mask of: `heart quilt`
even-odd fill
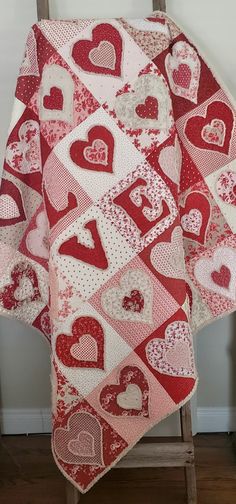
[[[196,390],[198,379],[194,356],[193,332],[214,320],[236,310],[236,107],[232,96],[222,85],[197,48],[169,17],[159,11],[144,19],[99,19],[38,22],[30,29],[17,82],[10,129],[7,141],[0,195],[0,314],[18,319],[36,328],[51,344],[52,426],[52,451],[57,465],[65,476],[84,494],[135,445],[147,431],[190,399]]]

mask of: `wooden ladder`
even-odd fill
[[[192,433],[192,423],[190,402],[188,402],[180,408],[181,441],[177,442],[157,442],[157,438],[145,438],[135,445],[132,450],[118,462],[114,468],[131,468],[154,467],[183,467],[185,472],[186,493],[187,497],[187,504],[197,504],[196,475],[195,468],[194,447]],[[77,489],[68,481],[66,483],[66,504],[78,504],[80,500],[81,495]],[[49,0],[37,0],[37,7],[38,19],[49,19]],[[153,10],[157,10],[166,11],[166,0],[153,0]]]
[[[182,441],[159,442],[157,438],[144,438],[131,449],[130,452],[119,461],[114,468],[137,468],[150,467],[154,468],[159,467],[183,467],[185,472],[186,500],[187,504],[197,504],[197,499],[196,476],[195,468],[194,447],[192,433],[191,408],[189,400],[185,405],[180,408],[181,435]],[[66,487],[66,504],[78,504],[80,500],[81,495],[77,489],[67,480]]]

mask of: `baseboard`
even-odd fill
[[[42,409],[5,409],[3,408],[0,413],[1,430],[2,434],[22,434],[43,433],[47,433],[51,432],[51,410],[46,408]]]
[[[236,431],[236,407],[217,407],[213,408],[203,407],[197,407],[197,432],[229,432]]]
[[[1,430],[2,434],[21,434],[44,433],[51,433],[51,414],[50,409],[45,408],[43,409],[2,409],[0,414]],[[232,408],[222,407],[217,408],[197,407],[197,418],[196,420],[197,432],[223,432],[236,431],[236,407]],[[165,435],[173,435],[170,431],[170,434],[165,432]]]

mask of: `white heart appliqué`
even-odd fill
[[[229,299],[235,302],[236,298],[236,250],[228,247],[219,247],[214,253],[212,258],[202,258],[195,262],[194,274],[198,282],[205,288]]]

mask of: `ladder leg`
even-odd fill
[[[80,500],[80,495],[81,495],[79,491],[67,480],[66,485],[66,504],[78,504]]]
[[[195,467],[192,465],[184,468],[185,472],[186,492],[187,494],[187,504],[197,504],[197,495],[196,480]]]
[[[185,476],[187,499],[187,504],[197,504],[197,495],[196,476],[195,465],[195,461],[193,458],[192,464],[185,467]],[[191,407],[190,402],[188,402],[180,408],[180,413],[181,429],[182,437],[183,441],[190,442],[193,444],[192,430]]]

